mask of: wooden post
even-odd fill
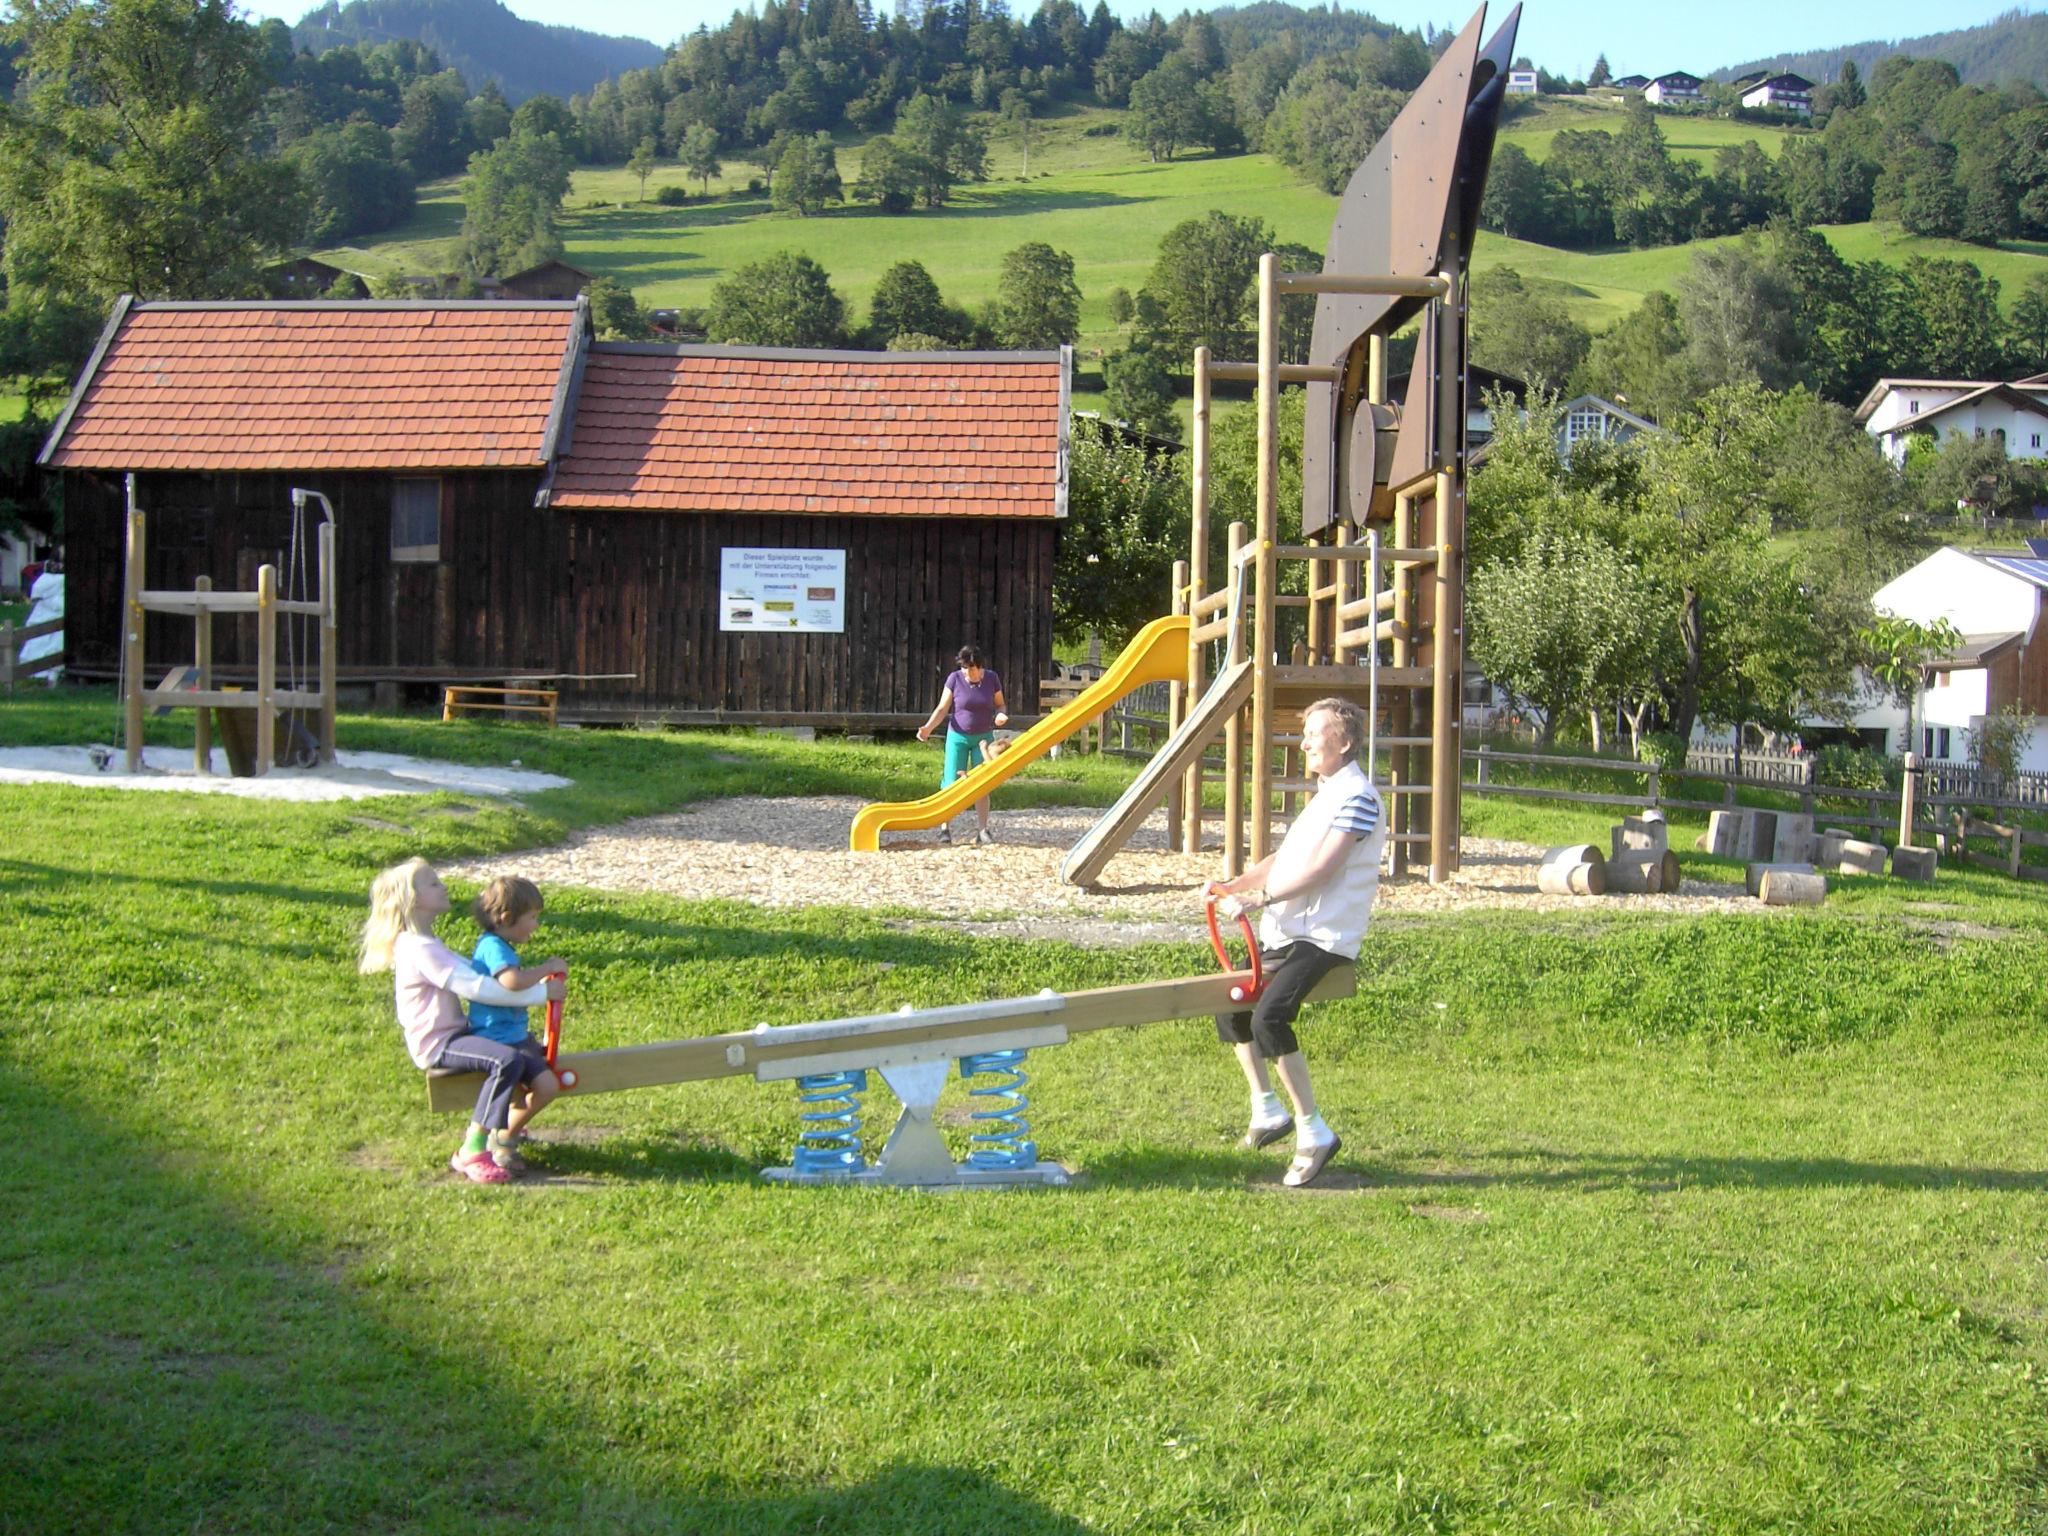
[[[1391,615],[1395,623],[1391,648],[1392,664],[1397,667],[1413,666],[1414,588],[1410,566],[1396,565],[1393,575],[1394,602]],[[1411,845],[1398,839],[1414,826],[1413,796],[1394,794],[1389,807],[1395,839],[1391,871],[1396,879],[1408,874]],[[1404,493],[1395,497],[1393,537],[1396,548],[1415,547],[1412,497]],[[1414,734],[1413,688],[1403,688],[1397,691],[1390,714],[1391,733],[1400,738]],[[1413,782],[1414,749],[1403,745],[1392,752],[1389,767],[1389,788],[1398,789]]]
[[[1258,336],[1256,530],[1251,753],[1251,825],[1249,854],[1252,864],[1263,860],[1272,850],[1272,820],[1274,680],[1273,669],[1276,643],[1278,358],[1277,341],[1277,258],[1270,250],[1260,257],[1258,281]]]
[[[1191,479],[1192,483],[1190,549],[1188,565],[1188,611],[1193,615],[1197,601],[1207,593],[1209,526],[1209,493],[1210,349],[1204,345],[1195,350]],[[1183,848],[1196,852],[1202,847],[1203,766],[1198,755],[1186,772],[1183,790]],[[1190,639],[1188,655],[1186,693],[1187,708],[1192,709],[1206,688],[1203,649]]]
[[[1897,847],[1913,847],[1913,834],[1916,806],[1916,772],[1919,760],[1915,753],[1909,752],[1904,755]]]
[[[273,565],[265,564],[258,571],[257,602],[257,676],[255,774],[259,777],[266,776],[273,766],[275,744],[276,636],[277,571]]]
[[[1814,804],[1815,800],[1814,787],[1816,779],[1815,759],[1809,755],[1803,761],[1801,766],[1802,778],[1800,797],[1800,813],[1810,816],[1814,814]]]
[[[212,590],[211,578],[202,574],[194,582],[199,601],[195,609],[194,658],[198,690],[207,692],[212,690],[212,614],[205,604],[206,597]],[[198,774],[209,775],[211,762],[212,713],[208,706],[200,705],[195,710],[194,733],[194,767]]]
[[[1646,793],[1650,808],[1655,808],[1660,804],[1661,765],[1653,759],[1647,766]]]
[[[1450,473],[1438,472],[1435,482],[1437,550],[1433,639],[1433,699],[1431,793],[1431,882],[1442,883],[1454,871],[1458,833],[1458,728],[1460,716],[1461,672],[1458,637],[1457,518]]]
[[[127,504],[127,539],[123,610],[123,669],[125,685],[125,770],[132,775],[141,769],[143,743],[143,676],[146,664],[144,649],[145,618],[140,599],[146,583],[147,532],[146,515],[137,503],[135,474],[126,476]]]
[[[1244,760],[1245,710],[1240,709],[1232,713],[1225,731],[1224,768],[1224,847],[1226,872],[1229,878],[1241,874],[1245,867],[1243,820],[1244,812]],[[1237,571],[1237,558],[1246,540],[1246,525],[1241,521],[1233,521],[1226,532],[1230,571]],[[1234,634],[1230,648],[1234,655],[1241,655],[1240,642]],[[1246,615],[1239,625],[1239,633],[1250,618]]]
[[[18,643],[15,639],[15,626],[10,622],[0,622],[0,683],[10,695],[14,690],[15,681],[16,648]]]
[[[1358,562],[1340,560],[1332,563],[1331,579],[1336,589],[1330,602],[1330,618],[1326,632],[1329,636],[1329,662],[1341,667],[1348,663],[1351,649],[1345,644],[1346,624],[1337,614],[1343,606],[1354,599],[1359,589],[1356,577],[1361,568]],[[1336,525],[1334,543],[1339,550],[1349,548],[1351,524],[1341,519]]]
[[[320,711],[319,742],[320,762],[331,766],[336,760],[337,667],[338,657],[337,587],[334,526],[331,521],[323,521],[319,530],[320,588],[321,616],[319,625],[320,647],[320,685],[322,696]]]

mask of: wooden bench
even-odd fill
[[[478,711],[505,714],[542,714],[550,728],[557,724],[558,690],[544,687],[496,687],[461,685],[446,685],[444,689],[443,722],[453,721],[457,711]]]

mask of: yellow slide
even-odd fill
[[[1009,749],[937,793],[912,802],[868,804],[854,818],[849,843],[853,851],[877,851],[883,830],[921,830],[943,824],[1059,744],[1134,689],[1149,682],[1185,680],[1190,619],[1171,615],[1151,621],[1130,643],[1101,677],[1069,703],[1046,715],[1013,741]]]

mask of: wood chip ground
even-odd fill
[[[1220,873],[1221,853],[1179,854],[1166,849],[1164,813],[1155,813],[1091,888],[1068,887],[1057,876],[1062,857],[1099,814],[1084,807],[997,812],[993,846],[975,846],[971,816],[954,821],[952,846],[938,844],[936,831],[884,835],[881,852],[863,855],[847,850],[849,827],[862,802],[852,798],[736,798],[581,832],[562,845],[447,866],[444,874],[475,883],[503,873],[520,873],[542,885],[741,900],[769,907],[836,905],[909,908],[1004,937],[1046,937],[1097,945],[1189,940],[1201,930],[1201,886]],[[1484,908],[1536,911],[1765,912],[1736,886],[1687,880],[1677,894],[1555,898],[1536,893],[1535,874],[1542,850],[1521,844],[1467,838],[1462,869],[1442,887],[1416,877],[1382,884],[1376,913],[1422,915]]]

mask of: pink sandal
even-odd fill
[[[501,1184],[511,1181],[510,1173],[498,1166],[487,1151],[465,1154],[459,1149],[450,1159],[451,1169],[478,1184]]]

